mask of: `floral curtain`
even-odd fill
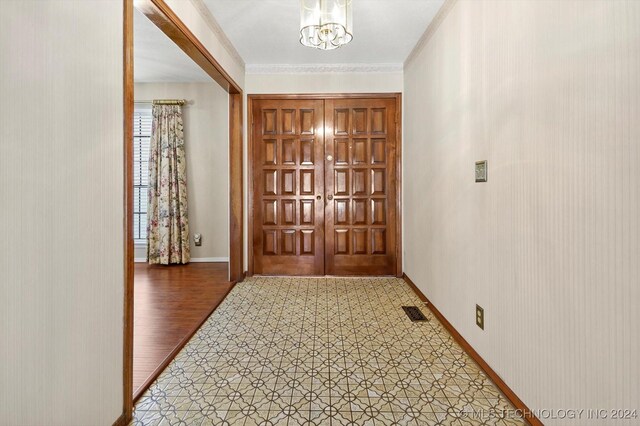
[[[181,105],[153,105],[153,120],[150,146],[149,169],[148,205],[147,217],[148,221],[147,237],[148,241],[147,248],[148,260],[150,264],[165,264],[188,263],[190,259],[186,180],[186,166]]]

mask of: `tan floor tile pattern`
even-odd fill
[[[524,423],[513,415],[514,409],[488,378],[466,354],[417,297],[403,280],[392,278],[278,278],[255,277],[238,284],[158,379],[141,398],[135,407],[133,425],[373,425],[519,425]],[[429,320],[424,322],[411,322],[400,306],[418,305]]]

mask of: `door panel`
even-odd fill
[[[292,275],[397,275],[396,245],[397,225],[396,98],[370,99],[333,99],[296,99],[252,100],[253,221],[253,270],[255,274]]]
[[[322,200],[324,193],[324,137],[323,100],[255,100],[253,104],[253,195],[253,249],[254,274],[310,275],[324,275],[324,204]]]
[[[346,275],[396,275],[396,269],[396,113],[396,104],[394,99],[326,99],[325,104],[325,183],[326,187],[325,238],[325,269],[327,274]]]

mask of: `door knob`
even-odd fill
[[[321,198],[321,195],[318,195],[316,198],[318,201],[321,200],[322,196]]]
[[[332,161],[333,159],[332,155],[328,155],[327,157],[327,161]]]
[[[333,200],[333,195],[328,195],[327,198],[329,200]]]

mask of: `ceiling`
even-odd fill
[[[146,17],[140,12],[136,10],[134,14],[134,82],[212,82],[213,80],[172,41]]]
[[[261,64],[397,64],[403,63],[445,0],[353,0],[353,25],[354,39],[347,45],[333,51],[324,51],[302,46],[299,41],[300,0],[203,0],[220,26],[248,65]]]

